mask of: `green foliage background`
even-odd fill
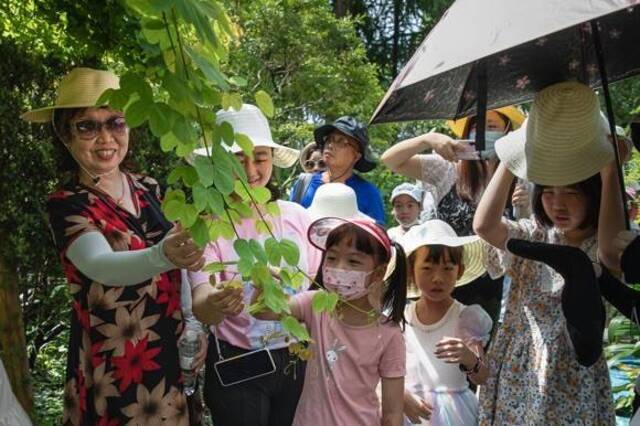
[[[21,291],[35,396],[35,419],[37,424],[60,424],[60,419],[70,305],[66,287],[44,218],[44,201],[56,184],[57,178],[51,147],[53,136],[45,126],[30,126],[18,118],[22,111],[51,103],[54,93],[50,84],[75,66],[91,66],[125,72],[145,54],[137,37],[138,23],[127,14],[121,1],[27,0],[4,0],[0,6],[0,91],[0,203],[0,255],[16,273]],[[265,90],[272,95],[277,111],[271,122],[274,137],[292,147],[301,147],[312,140],[313,127],[347,113],[367,121],[394,75],[393,69],[403,64],[452,0],[398,2],[354,1],[347,15],[337,17],[329,1],[322,0],[226,0],[226,9],[241,30],[238,41],[229,48],[231,54],[223,66],[228,75],[241,75],[247,78],[248,91]],[[163,181],[178,159],[161,151],[157,141],[144,126],[132,135],[134,157],[140,170]],[[396,140],[423,132],[435,126],[443,130],[443,122],[376,126],[370,130],[374,150],[380,153]],[[640,82],[637,77],[613,86],[614,105],[620,124],[624,126],[640,105]],[[380,167],[366,175],[388,197],[392,188],[404,179]],[[626,171],[631,181],[640,181],[640,157],[636,153]],[[299,170],[290,170],[279,176],[280,183],[285,189]],[[396,34],[391,24],[395,13],[403,13]],[[387,6],[402,3],[401,11]]]

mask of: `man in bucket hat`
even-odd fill
[[[309,207],[313,200],[316,190],[325,183],[334,182],[344,183],[355,191],[358,203],[358,210],[374,219],[380,224],[384,224],[384,214],[382,198],[379,190],[376,186],[354,173],[354,170],[364,173],[371,171],[376,167],[376,160],[370,149],[367,128],[352,117],[344,116],[331,123],[321,126],[314,131],[314,136],[317,144],[322,150],[327,170],[314,174],[308,180],[298,180],[291,189],[292,201],[296,201],[305,207]],[[294,200],[293,194],[302,194],[299,200]],[[304,185],[301,191],[299,185]]]

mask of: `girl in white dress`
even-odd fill
[[[467,377],[475,384],[482,384],[487,379],[489,372],[483,360],[483,348],[490,336],[492,322],[488,314],[478,305],[465,306],[451,297],[454,287],[471,281],[484,273],[481,257],[481,243],[476,236],[458,237],[452,227],[440,220],[431,220],[410,229],[400,241],[407,253],[409,263],[410,279],[420,291],[420,299],[406,307],[405,316],[408,322],[405,332],[407,359],[405,383],[405,425],[415,424],[428,425],[473,425],[477,424],[478,400],[468,385]]]

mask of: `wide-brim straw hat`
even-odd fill
[[[604,166],[614,158],[613,146],[608,139],[608,123],[601,115],[597,97],[593,90],[587,86],[576,82],[564,82],[547,87],[536,95],[529,116],[521,128],[499,139],[495,145],[497,156],[515,176],[541,185],[552,186],[562,186],[574,184],[589,178],[602,170]]]
[[[464,247],[463,256],[463,262],[465,269],[461,278],[456,281],[456,287],[464,285],[471,282],[485,274],[486,270],[483,263],[483,241],[477,236],[469,236],[459,237],[451,226],[442,220],[434,219],[415,226],[411,228],[401,237],[399,241],[408,257],[419,248],[425,246],[440,245],[450,247]]]
[[[26,112],[20,117],[27,121],[40,123],[44,123],[52,121],[54,110],[58,109],[94,107],[102,94],[109,89],[119,89],[119,78],[113,73],[109,71],[99,70],[88,68],[74,68],[65,76],[61,80],[57,90],[57,98],[54,105],[36,109]]]
[[[506,106],[508,107],[499,108],[492,110],[501,114],[509,120],[511,124],[510,130],[515,130],[521,127],[525,119],[525,115],[515,106]],[[469,117],[465,117],[457,120],[448,120],[447,125],[457,138],[462,138],[465,134],[470,120],[473,116]]]
[[[231,109],[218,111],[216,115],[216,122],[218,125],[224,122],[229,123],[233,128],[235,133],[242,133],[250,138],[254,147],[264,147],[273,148],[273,165],[280,168],[288,168],[295,164],[300,154],[299,150],[287,147],[277,143],[273,140],[267,119],[258,107],[248,104],[243,104],[242,108],[238,111],[232,110]],[[223,145],[225,149],[235,154],[243,151],[241,147],[235,142],[231,147]],[[207,156],[206,148],[199,148],[194,151],[194,154],[198,155]]]
[[[304,146],[302,150],[300,152],[299,159],[299,163],[302,169],[305,170],[305,166],[304,161],[306,161],[310,155],[311,151],[313,151],[317,150],[321,151],[321,148],[315,142],[311,142]]]
[[[313,220],[325,217],[337,217],[343,219],[365,219],[371,221],[375,220],[358,210],[356,192],[350,187],[342,183],[333,183],[327,183],[319,186],[307,211]]]

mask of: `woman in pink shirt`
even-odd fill
[[[403,421],[403,401],[405,366],[405,346],[400,325],[404,325],[403,313],[406,301],[406,259],[401,246],[391,242],[385,231],[371,220],[355,219],[322,218],[314,222],[309,229],[309,241],[325,253],[317,282],[330,291],[338,294],[339,300],[334,312],[318,312],[312,308],[314,297],[323,297],[319,292],[311,291],[292,296],[289,303],[291,314],[306,324],[311,336],[311,357],[308,362],[303,392],[293,422],[294,426],[320,425],[325,426],[371,426],[375,425],[400,426]],[[268,311],[256,315],[263,319],[277,319],[278,315]],[[382,408],[375,388],[382,381]],[[395,266],[391,274],[386,273],[389,262],[395,256]]]
[[[193,296],[193,312],[200,321],[211,325],[204,394],[206,404],[211,410],[213,423],[217,426],[271,426],[291,424],[303,385],[305,363],[288,352],[288,344],[280,322],[256,320],[243,307],[249,305],[254,289],[251,281],[245,281],[240,289],[219,284],[241,278],[234,264],[224,271],[213,275],[203,272],[190,273]],[[270,187],[273,167],[289,167],[297,161],[298,151],[277,144],[272,140],[266,117],[253,105],[244,105],[240,111],[225,111],[217,113],[217,123],[229,122],[237,133],[243,133],[250,137],[254,145],[252,158],[243,154],[241,148],[235,145],[230,148],[238,157],[246,172],[248,182],[251,187]],[[306,210],[293,202],[277,200],[280,215],[273,216],[263,212],[276,239],[289,239],[299,247],[300,259],[297,266],[311,276],[316,274],[322,254],[307,242],[306,235],[310,220]],[[243,361],[225,363],[236,379],[218,376],[216,362],[267,348],[276,370],[256,378],[267,371],[245,371]],[[221,238],[205,247],[206,262],[233,262],[239,259],[234,249],[234,241]],[[235,226],[238,236],[245,240],[256,240],[262,243],[271,235],[258,232],[256,228],[259,219],[248,217]],[[299,290],[285,289],[290,295],[308,288],[309,283],[305,281]],[[255,364],[250,355],[239,359]],[[273,199],[278,198],[272,189]]]

